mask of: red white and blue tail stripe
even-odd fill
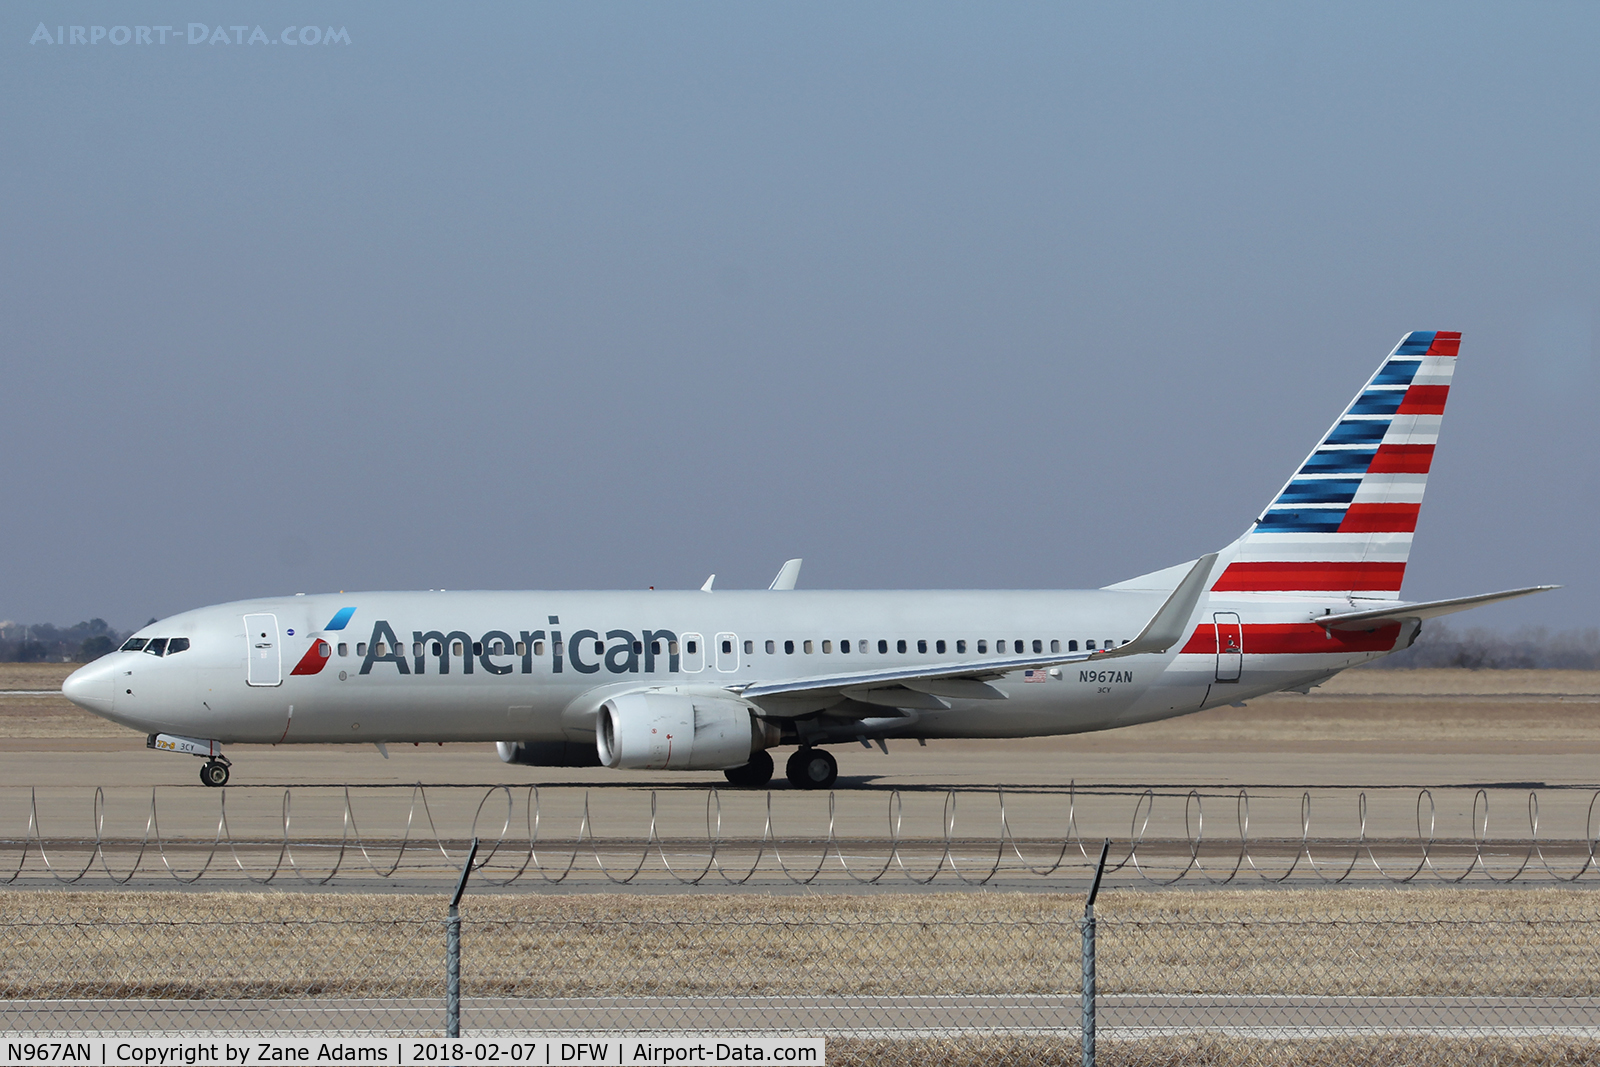
[[[1235,548],[1235,554],[1213,588],[1220,592],[1264,592],[1395,600],[1399,594],[1461,338],[1460,332],[1418,331],[1405,336]]]

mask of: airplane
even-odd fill
[[[795,745],[784,770],[794,788],[829,789],[839,773],[826,744],[907,740],[1033,737],[1102,730],[1172,718],[1278,691],[1308,691],[1341,671],[1411,646],[1428,619],[1557,587],[1539,586],[1423,603],[1398,598],[1459,347],[1459,332],[1421,331],[1404,336],[1243,535],[1218,552],[1102,588],[1078,591],[802,591],[795,588],[802,561],[789,560],[767,590],[715,591],[713,575],[699,591],[450,591],[297,594],[202,607],[147,625],[115,651],[71,674],[61,692],[77,706],[146,734],[149,748],[201,757],[203,783],[223,787],[232,765],[223,745],[368,744],[494,742],[502,761],[527,766],[719,771],[735,786],[764,788],[775,774],[771,750]]]

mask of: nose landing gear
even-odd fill
[[[790,756],[786,765],[786,776],[793,787],[804,789],[827,789],[834,785],[838,774],[837,761],[828,751],[803,746]]]
[[[193,755],[207,760],[200,771],[200,781],[208,787],[222,787],[228,782],[231,762],[221,751],[221,743],[215,740],[193,738],[162,733],[147,735],[147,747],[153,750]]]

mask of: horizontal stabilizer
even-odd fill
[[[1324,616],[1314,620],[1327,629],[1344,630],[1371,630],[1385,623],[1413,619],[1426,619],[1462,611],[1484,605],[1560,588],[1552,584],[1439,601],[1398,605],[1365,611]]]

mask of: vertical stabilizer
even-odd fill
[[[1235,554],[1213,588],[1220,592],[1266,592],[1381,599],[1398,598],[1457,355],[1461,333],[1422,331],[1407,334],[1235,547]]]

